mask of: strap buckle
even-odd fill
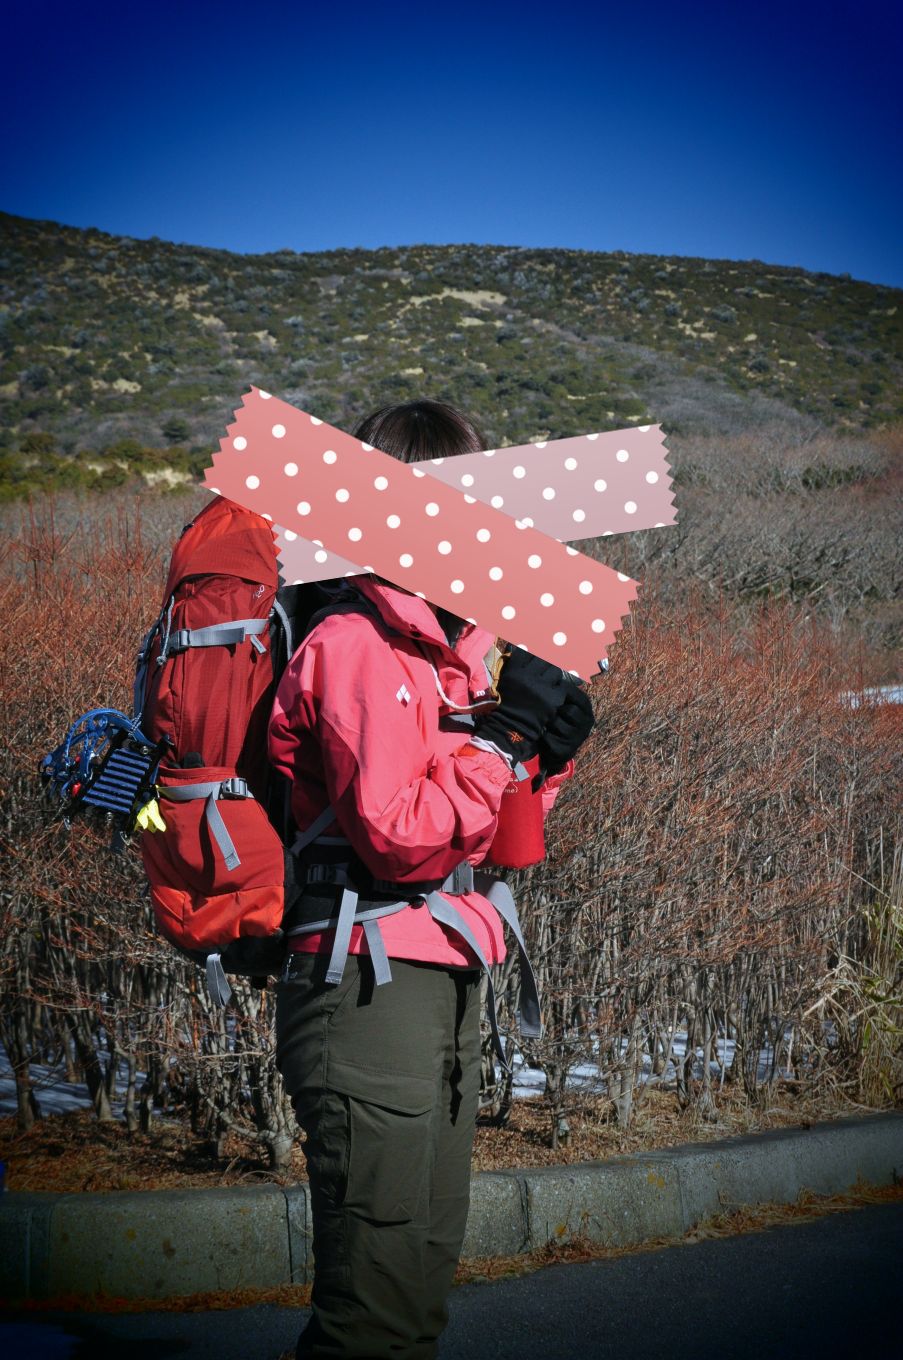
[[[348,865],[344,863],[330,864],[316,863],[304,866],[305,879],[306,883],[332,883],[344,886],[348,883]]]
[[[235,776],[221,782],[218,797],[224,799],[245,799],[251,796],[246,779],[239,776]]]
[[[451,895],[463,895],[473,891],[474,881],[473,866],[465,861],[457,866],[444,882],[440,890]]]
[[[170,635],[167,649],[167,654],[180,653],[191,648],[191,630],[187,629],[180,629]]]

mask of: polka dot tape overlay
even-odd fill
[[[468,454],[422,464],[431,476],[503,511],[514,519],[526,519],[543,532],[565,541],[673,525],[676,521],[670,470],[660,425],[652,425]]]
[[[595,674],[638,592],[638,582],[581,554],[533,526],[536,515],[512,519],[503,508],[427,474],[425,465],[405,464],[263,391],[252,387],[204,477],[208,488],[268,517],[276,526],[283,574],[287,582],[321,579],[361,570],[371,571],[584,678]]]

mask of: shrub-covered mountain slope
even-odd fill
[[[458,245],[245,256],[220,250],[127,238],[0,214],[2,281],[2,447],[9,454],[40,433],[68,455],[100,450],[122,439],[200,449],[216,442],[240,394],[252,381],[345,428],[375,404],[425,395],[452,400],[473,415],[496,444],[557,437],[653,419],[677,435],[730,433],[784,420],[799,429],[874,426],[903,415],[902,290],[753,261],[739,262],[567,250]]]
[[[903,641],[903,360],[901,290],[766,264],[466,245],[250,256],[0,216],[3,299],[0,441],[0,499],[48,489],[108,490],[123,484],[172,486],[190,480],[206,466],[242,394],[252,381],[345,430],[376,405],[425,395],[450,401],[474,416],[492,446],[653,422],[663,424],[678,490],[678,527],[586,541],[579,548],[670,593],[700,583],[747,604],[772,596],[802,601],[884,654],[892,678]],[[3,520],[11,525],[21,518],[13,506]],[[185,522],[172,506],[173,529]]]

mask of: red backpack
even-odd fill
[[[154,741],[168,737],[170,745],[157,771],[156,784],[165,832],[143,832],[142,852],[158,928],[171,943],[206,965],[212,991],[229,994],[222,970],[262,975],[277,969],[284,948],[281,932],[285,895],[284,841],[269,815],[274,810],[274,774],[267,760],[267,728],[276,680],[292,651],[291,622],[277,600],[279,577],[274,533],[268,521],[223,497],[215,497],[184,530],[173,551],[161,614],[142,645],[135,682],[135,710],[145,734]]]

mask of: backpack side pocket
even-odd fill
[[[243,781],[236,781],[234,772],[222,767],[176,768],[160,769],[157,782],[160,809],[166,824],[166,831],[142,835],[142,851],[157,922],[164,936],[183,950],[217,950],[244,936],[267,936],[281,927],[284,904],[284,855],[282,843],[268,819],[262,804],[252,797],[228,796],[229,790],[237,791]]]

